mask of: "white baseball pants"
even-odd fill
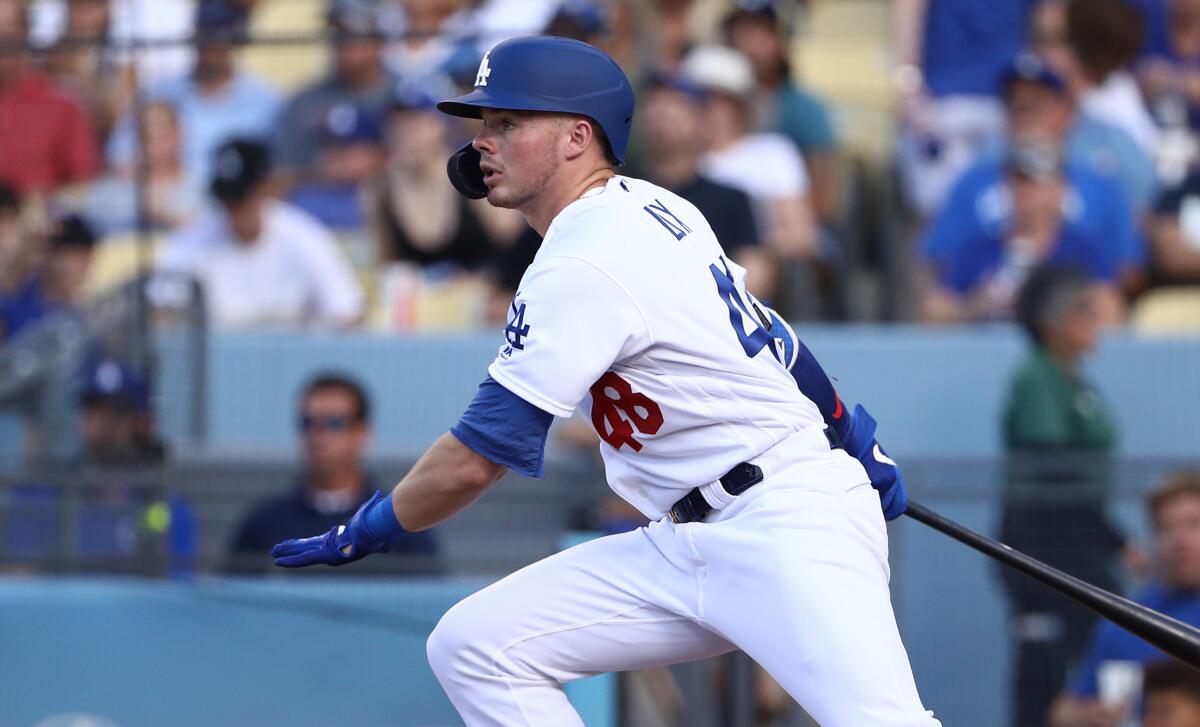
[[[864,481],[861,465],[842,455],[815,466],[772,474],[704,522],[676,525],[665,518],[636,531],[587,542],[531,565],[463,600],[444,616],[428,640],[428,656],[436,676],[468,726],[555,727],[583,726],[560,686],[565,682],[605,672],[625,671],[704,658],[740,648],[765,668],[822,727],[936,727],[941,724],[921,704],[890,603],[887,536],[877,493]]]

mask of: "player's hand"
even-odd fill
[[[325,534],[312,537],[286,540],[274,546],[270,552],[276,566],[295,568],[318,564],[338,566],[359,560],[369,554],[388,550],[390,543],[375,536],[366,525],[365,514],[371,507],[384,498],[381,492],[377,492],[357,510],[348,525],[338,525]]]
[[[866,470],[872,485],[879,493],[885,519],[890,520],[897,518],[906,511],[908,500],[903,478],[898,466],[886,453],[875,439],[877,423],[861,405],[857,405],[854,411],[843,442],[846,451],[860,461]]]

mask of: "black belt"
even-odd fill
[[[688,523],[701,520],[713,510],[713,506],[707,501],[700,489],[696,487],[675,503],[669,511],[670,520],[678,524]],[[762,481],[764,476],[760,466],[744,462],[737,465],[719,479],[722,488],[731,496],[737,496]],[[839,449],[843,446],[838,436],[832,428],[826,427],[824,431],[831,449]]]

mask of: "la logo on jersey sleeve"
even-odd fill
[[[526,303],[522,302],[518,303],[515,296],[510,306],[508,323],[504,330],[507,343],[501,350],[501,357],[505,359],[511,357],[514,352],[525,349],[525,340],[530,331],[530,325],[525,323]]]

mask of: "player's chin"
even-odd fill
[[[487,197],[488,202],[494,207],[514,209],[519,207],[519,201],[509,188],[505,185],[499,184],[490,188]]]

